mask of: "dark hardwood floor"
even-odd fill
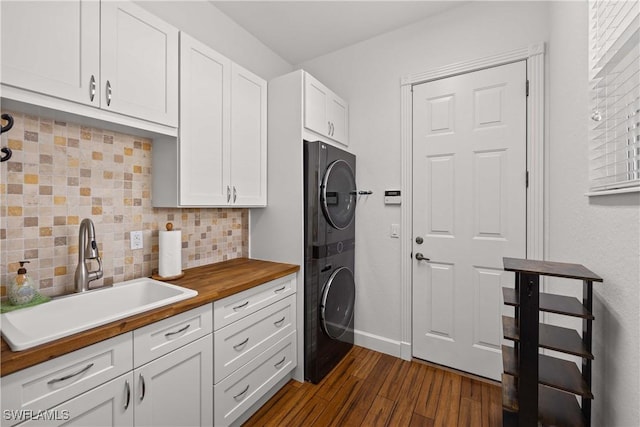
[[[244,426],[412,426],[467,426],[496,427],[502,425],[501,387],[416,361],[409,362],[360,347],[354,347],[334,370],[318,385],[291,381],[284,387],[244,424]]]

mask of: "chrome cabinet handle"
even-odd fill
[[[249,303],[249,301],[246,301],[246,302],[240,305],[232,307],[234,308],[232,309],[236,311],[238,310],[246,307]]]
[[[110,82],[107,79],[106,86],[106,92],[107,102],[107,106],[110,106],[110,104],[112,96],[112,91]]]
[[[139,398],[140,402],[142,402],[145,396],[146,392],[146,386],[144,378],[142,374],[140,374],[139,377],[141,384],[141,394]]]
[[[246,338],[245,340],[240,343],[233,346],[234,349],[237,350],[238,350],[248,343],[249,339],[250,338]]]
[[[96,81],[94,75],[91,75],[90,82],[90,101],[93,102],[96,92]]]
[[[249,387],[249,385],[247,385],[243,391],[238,394],[232,397],[236,400],[241,397],[248,391]]]
[[[236,203],[237,195],[237,191],[235,186],[233,186],[233,203]]]
[[[231,192],[230,187],[231,186],[227,185],[227,203],[229,203],[231,198]]]
[[[421,261],[430,261],[430,259],[425,257],[424,256],[423,254],[418,252],[415,255],[416,260]]]
[[[281,317],[283,318],[279,320],[274,322],[274,324],[276,327],[280,327],[283,323],[285,319],[285,317]]]
[[[169,338],[170,337],[181,333],[187,330],[190,326],[190,324],[188,324],[185,326],[177,331],[165,333],[165,337]]]
[[[64,381],[82,374],[87,371],[93,366],[94,366],[94,363],[91,363],[79,371],[75,372],[76,373],[66,375],[62,377],[53,379],[49,381],[48,382],[49,385]]]
[[[331,123],[332,122],[328,121],[328,135],[331,135]]]
[[[274,367],[278,369],[280,369],[281,366],[282,368],[282,365],[285,361],[286,360],[286,356],[284,357],[278,362],[274,364]]]
[[[281,286],[283,287],[274,290],[275,294],[276,293],[282,292],[285,288],[285,286]]]
[[[331,123],[331,136],[333,136],[335,132],[335,128],[333,123]]]
[[[127,379],[125,382],[126,397],[126,401],[124,407],[125,412],[128,408],[130,403],[130,397],[131,397],[129,381]]]

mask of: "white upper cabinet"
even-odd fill
[[[266,206],[267,176],[266,171],[267,157],[267,86],[266,81],[236,64],[232,64],[231,72],[231,128],[230,151],[230,164],[232,195],[232,204],[246,206]]]
[[[305,72],[304,77],[304,127],[338,142],[344,145],[348,145],[348,104],[342,99],[320,82],[309,74]]]
[[[153,206],[170,206],[219,207],[229,206],[256,207],[266,206],[267,104],[267,82],[236,64],[207,46],[186,34],[180,33],[180,115],[179,138],[177,153],[179,160],[177,170],[173,177],[167,178],[168,170],[165,165],[175,156],[171,145],[154,145],[154,170],[163,170],[163,175],[154,174],[153,195]]]
[[[178,30],[131,2],[122,2],[89,0],[70,0],[66,1],[15,1],[1,2],[2,14],[2,84],[33,93],[41,93],[52,97],[41,104],[62,111],[70,110],[69,104],[52,104],[53,100],[63,100],[98,107],[104,110],[176,128],[178,121],[177,105],[178,95]],[[37,103],[39,99],[25,95],[18,98]],[[100,116],[88,110],[82,114]]]
[[[185,33],[180,33],[180,60],[181,76],[180,81],[179,178],[180,205],[189,206],[203,206],[226,205],[231,190],[229,186],[230,179],[228,142],[230,137],[230,85],[231,61]]]
[[[131,2],[102,1],[101,6],[101,53],[102,107],[120,113],[175,127],[178,123],[178,30]]]
[[[95,1],[70,0],[57,2],[45,1],[6,1],[1,3],[2,13],[1,27],[2,83],[12,86],[85,104],[100,106],[98,86],[100,77],[100,3]]]

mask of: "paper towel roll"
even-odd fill
[[[176,276],[182,273],[181,256],[182,243],[181,240],[181,230],[174,230],[170,231],[159,231],[159,265],[158,274],[162,277],[169,277]]]

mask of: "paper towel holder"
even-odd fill
[[[185,275],[184,271],[177,275],[164,277],[166,276],[160,276],[157,269],[156,269],[154,270],[153,270],[151,278],[156,280],[163,281],[169,281],[176,280],[181,278]],[[167,231],[172,231],[173,229],[173,225],[171,222],[167,222],[165,226]]]

